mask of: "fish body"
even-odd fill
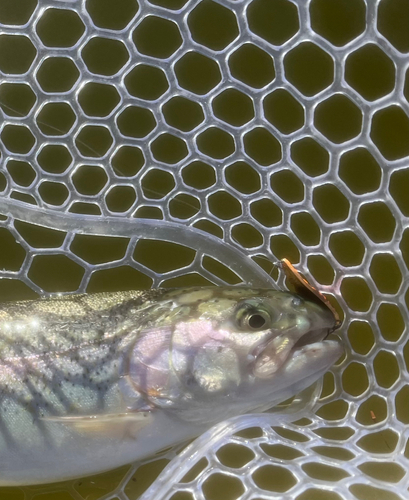
[[[333,314],[322,304],[311,302],[289,292],[233,287],[222,287],[104,293],[92,295],[76,295],[0,304],[0,485],[40,484],[98,473],[154,454],[162,449],[198,435],[215,423],[238,414],[266,409],[307,387],[323,374],[343,352],[339,343],[324,339],[335,324]]]

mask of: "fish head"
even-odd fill
[[[159,355],[149,356],[149,363],[138,363],[134,373],[149,386],[144,388],[151,404],[177,413],[179,417],[211,423],[237,414],[271,406],[306,388],[322,375],[342,355],[342,348],[339,342],[325,338],[334,329],[336,322],[333,313],[322,303],[306,300],[292,293],[265,289],[253,289],[233,287],[180,292],[171,297],[172,324],[162,327],[163,336]],[[145,373],[150,370],[151,378]],[[185,312],[178,313],[178,307]]]

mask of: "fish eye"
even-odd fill
[[[266,311],[262,310],[250,310],[246,310],[241,312],[238,316],[238,322],[240,329],[247,331],[257,331],[265,329],[269,327],[271,323],[271,318],[270,314]]]
[[[249,326],[254,329],[259,329],[265,326],[266,322],[267,322],[264,316],[260,314],[251,314],[253,315],[249,315],[248,322]]]

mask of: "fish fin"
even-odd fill
[[[113,437],[123,437],[126,435],[135,437],[138,432],[152,421],[152,417],[151,412],[145,411],[141,412],[131,412],[114,414],[98,415],[64,416],[51,416],[41,417],[41,421],[56,423],[60,423],[73,428],[78,431],[88,434],[98,434]]]

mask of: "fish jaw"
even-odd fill
[[[304,390],[323,376],[345,352],[340,340],[328,340],[328,336],[333,330],[336,320],[332,313],[314,304],[309,312],[309,322],[303,318],[293,329],[278,336],[273,336],[257,346],[253,353],[253,359],[250,363],[253,376],[252,383],[244,389],[241,398],[247,397],[248,411],[255,411],[260,407],[264,411]]]
[[[324,340],[324,341],[304,346],[296,350],[288,361],[277,374],[276,373],[273,379],[259,379],[259,383],[265,388],[259,386],[257,396],[254,396],[256,391],[253,387],[241,396],[247,398],[249,407],[254,412],[265,411],[288,399],[301,392],[313,384],[325,374],[343,354],[344,350],[341,343],[335,340]],[[258,405],[255,402],[257,397]]]
[[[302,373],[302,377],[308,378],[317,374],[317,378],[330,369],[331,366],[341,357],[344,352],[343,346],[337,340],[322,340],[322,341],[311,343],[295,349],[293,355],[283,368],[283,373],[287,375],[299,373]]]
[[[252,354],[254,358],[253,367],[253,373],[256,378],[264,378],[268,379],[284,368],[293,358],[298,356],[302,351],[302,346],[315,346],[318,353],[327,346],[322,343],[333,329],[335,324],[335,319],[332,313],[322,307],[315,304],[308,304],[307,315],[301,315],[295,325],[290,329],[279,335],[272,333],[270,338],[262,344],[257,346],[255,350]]]
[[[344,351],[341,343],[336,340],[324,340],[295,349],[280,369],[268,378],[253,378],[252,382],[242,388],[236,400],[241,406],[239,413],[258,412],[263,412],[298,394],[313,384],[325,374],[342,355]]]

